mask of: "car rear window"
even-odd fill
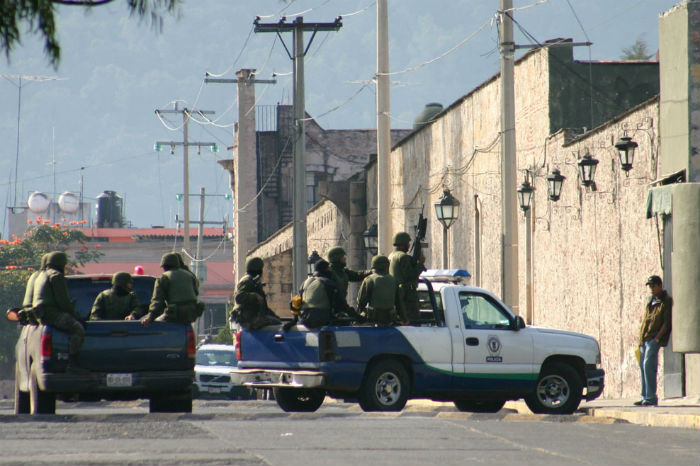
[[[77,301],[75,307],[80,319],[87,320],[97,295],[102,291],[111,288],[111,276],[105,278],[77,277],[67,277],[68,286],[70,298]],[[133,276],[133,290],[137,295],[140,304],[144,309],[148,307],[152,294],[155,277],[147,276]]]

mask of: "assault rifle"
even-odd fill
[[[415,237],[412,244],[410,248],[410,253],[414,259],[419,262],[422,254],[421,247],[422,242],[425,238],[427,226],[427,218],[423,217],[423,212],[424,206],[422,206],[417,223],[415,229]]]

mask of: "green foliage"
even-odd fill
[[[8,60],[14,47],[21,43],[22,36],[20,30],[22,26],[26,27],[29,34],[39,34],[45,39],[44,50],[51,65],[56,69],[60,61],[60,45],[57,37],[56,18],[56,5],[76,5],[91,8],[113,2],[115,0],[0,0],[0,49],[4,50]],[[151,26],[161,30],[163,14],[167,13],[171,14],[175,12],[181,0],[125,0],[129,11],[132,16],[136,15],[140,18],[150,17]]]
[[[649,60],[655,55],[652,53],[650,53],[646,42],[640,38],[638,38],[633,45],[623,48],[622,51],[621,59],[626,60]]]
[[[21,307],[28,278],[32,273],[40,268],[41,258],[45,253],[53,251],[64,251],[68,256],[69,262],[66,268],[66,273],[75,273],[75,268],[89,262],[98,262],[102,254],[99,249],[99,244],[90,247],[86,242],[86,236],[78,228],[68,228],[64,225],[58,224],[48,224],[39,219],[35,226],[31,226],[22,238],[14,236],[12,240],[0,240],[0,302],[5,308],[2,313],[8,308]],[[12,355],[18,332],[17,324],[8,322],[3,315],[0,319],[0,366],[8,364],[14,360]]]

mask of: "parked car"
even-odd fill
[[[220,344],[204,344],[197,349],[195,371],[195,381],[193,385],[193,397],[227,397],[231,399],[255,399],[255,393],[252,388],[233,384],[230,377],[231,369],[237,367],[238,360],[233,346]]]

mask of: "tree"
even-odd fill
[[[652,53],[650,53],[646,42],[638,37],[634,44],[628,47],[623,48],[621,58],[623,60],[649,60],[655,55]]]
[[[55,18],[56,14],[56,5],[67,5],[87,7],[91,8],[111,3],[115,0],[0,0],[0,49],[4,50],[8,60],[14,47],[21,43],[22,35],[20,31],[22,26],[26,26],[28,33],[42,35],[45,41],[44,50],[51,65],[56,69],[60,61],[61,50],[56,34],[57,30]],[[135,15],[142,19],[149,16],[151,25],[158,30],[162,29],[163,14],[174,14],[181,0],[125,0],[131,16]]]
[[[55,223],[40,218],[35,222],[30,220],[31,226],[22,238],[14,236],[12,240],[0,240],[0,301],[5,308],[20,307],[23,300],[27,280],[34,271],[39,269],[42,255],[51,251],[63,251],[68,254],[69,262],[66,268],[66,273],[75,273],[75,268],[89,262],[98,262],[102,254],[99,243],[91,247],[87,244],[85,235],[77,228],[71,228],[65,224]],[[8,322],[2,314],[0,321],[0,371],[14,361],[13,352],[17,337],[18,325]],[[71,222],[75,225],[82,222]],[[2,309],[3,315],[6,309]]]

